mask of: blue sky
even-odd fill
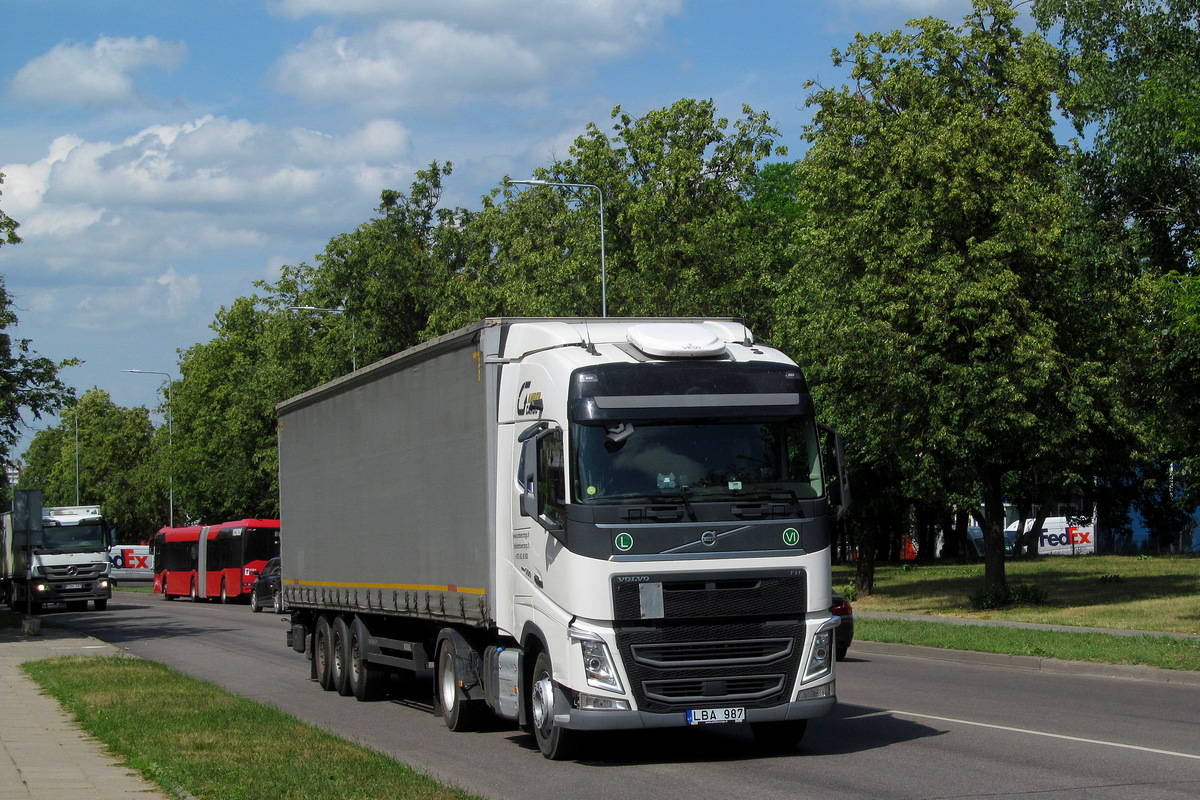
[[[897,29],[913,18],[934,14],[957,24],[970,9],[969,0],[207,0],[194,4],[144,0],[6,0],[0,64],[0,207],[21,224],[22,245],[0,247],[0,269],[20,320],[15,334],[55,361],[76,356],[86,362],[63,373],[80,392],[99,385],[121,406],[157,405],[155,377],[122,374],[130,368],[177,374],[178,352],[209,338],[217,309],[253,292],[253,280],[276,278],[280,265],[313,260],[329,239],[371,218],[382,189],[408,190],[414,171],[435,160],[454,162],[443,203],[471,208],[507,174],[520,178],[564,155],[589,121],[604,126],[616,104],[636,117],[685,97],[714,100],[727,117],[739,116],[743,103],[771,115],[793,157],[801,155],[807,79],[838,85],[846,80],[828,58],[860,32]]]

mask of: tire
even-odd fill
[[[192,602],[200,602],[197,580],[194,576],[191,580],[190,591],[190,597]]]
[[[332,686],[341,696],[348,696],[353,692],[349,680],[351,654],[350,649],[350,634],[349,627],[344,618],[339,616],[333,622],[330,644],[331,650],[331,678]]]
[[[315,676],[321,688],[328,691],[334,688],[331,677],[331,630],[328,618],[322,614],[316,621],[313,636],[313,660]]]
[[[103,611],[107,609],[108,603],[108,599],[98,599],[94,601],[94,607],[96,611]]]
[[[250,606],[252,611],[257,613],[262,611],[262,608],[258,602],[258,593],[257,586],[253,586],[251,591],[250,598]]]
[[[220,589],[219,602],[222,604],[227,604],[229,601],[226,582],[225,578],[222,578]]]
[[[774,752],[788,752],[796,749],[805,734],[808,720],[790,720],[789,721],[750,723],[751,731],[757,743],[765,749]]]
[[[283,601],[281,589],[277,588],[273,591],[272,600],[272,609],[273,613],[278,614],[284,613]]]
[[[168,593],[167,588],[168,573],[164,572],[161,579],[161,589],[162,587],[161,599],[165,601],[171,600],[172,596]]]
[[[543,756],[550,760],[562,760],[570,758],[576,747],[579,737],[579,732],[563,728],[556,724],[554,718],[554,700],[556,691],[553,679],[552,663],[549,654],[544,651],[537,654],[532,675],[530,696],[531,712],[529,717],[534,737]]]
[[[72,612],[86,611],[87,607],[87,601],[72,600],[66,602],[67,611]]]
[[[453,731],[469,731],[478,729],[482,714],[479,701],[470,700],[460,686],[455,649],[451,640],[447,638],[442,640],[438,648],[436,661],[435,690],[444,721],[448,728]]]
[[[835,657],[838,662],[844,661],[847,655],[849,645],[845,645],[847,646],[837,648],[835,652]]]
[[[348,675],[351,691],[358,701],[367,702],[378,699],[383,695],[388,679],[387,671],[368,662],[366,656],[366,642],[368,631],[361,621],[356,619],[350,626],[350,636],[349,640],[350,656]]]

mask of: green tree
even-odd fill
[[[145,407],[123,408],[114,404],[107,393],[94,387],[64,410],[57,426],[36,433],[25,455],[26,467],[18,487],[41,489],[45,506],[99,504],[106,519],[117,528],[119,542],[144,542],[167,521],[167,482],[163,472],[157,468],[153,425]]]
[[[636,119],[616,107],[610,135],[592,123],[570,148],[569,158],[535,171],[535,178],[552,182],[594,185],[603,193],[608,313],[617,316],[660,315],[745,315],[752,325],[769,325],[769,305],[762,302],[765,275],[775,266],[776,243],[784,237],[777,215],[751,214],[747,201],[758,184],[758,162],[783,150],[773,144],[778,134],[767,117],[748,108],[733,122],[716,116],[713,102],[685,99]],[[446,330],[480,317],[492,315],[599,315],[602,311],[599,192],[585,188],[505,186],[484,199],[483,210],[469,218],[457,252],[465,258],[466,268],[456,271],[447,298],[449,305],[438,313],[437,330]]]
[[[16,231],[20,224],[10,217],[0,208],[0,235],[0,245],[7,244],[12,245],[22,242]],[[0,186],[2,186],[4,181],[4,174],[0,171]]]
[[[1080,135],[1071,152],[1089,236],[1085,245],[1090,258],[1117,262],[1143,283],[1139,328],[1145,333],[1139,352],[1132,353],[1126,370],[1137,377],[1127,392],[1139,402],[1147,445],[1141,459],[1128,465],[1129,476],[1110,475],[1106,485],[1143,484],[1159,474],[1166,483],[1139,490],[1144,506],[1152,497],[1171,498],[1179,485],[1200,485],[1200,308],[1200,265],[1196,255],[1200,237],[1200,7],[1191,0],[1036,0],[1033,13],[1044,31],[1057,31],[1060,45],[1059,97]],[[1162,520],[1174,517],[1176,510],[1146,508],[1144,512]],[[1161,464],[1176,463],[1167,479]]]
[[[913,21],[911,31],[861,35],[833,63],[850,67],[853,86],[816,88],[800,199],[811,217],[800,238],[800,260],[782,286],[780,318],[784,336],[852,445],[854,457],[876,474],[897,476],[903,498],[937,500],[982,496],[985,512],[985,585],[1004,590],[1003,529],[1004,475],[1036,465],[1057,475],[1084,474],[1111,422],[1115,391],[1107,363],[1069,319],[1087,303],[1086,281],[1066,254],[1064,182],[1050,107],[1054,50],[1038,36],[1021,33],[1008,3],[978,0],[959,29],[935,17]]]
[[[73,395],[59,378],[58,373],[61,368],[79,363],[73,359],[57,364],[51,360],[37,355],[30,349],[31,341],[27,339],[13,340],[7,330],[19,321],[12,309],[12,301],[0,277],[0,457],[6,461],[11,448],[18,440],[22,423],[21,409],[27,409],[39,420],[42,414],[55,412]],[[19,224],[0,209],[0,245],[14,245],[22,242],[16,232]],[[0,172],[0,186],[4,176]]]

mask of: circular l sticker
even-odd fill
[[[618,550],[625,552],[629,550],[633,547],[634,543],[633,537],[629,533],[622,532],[616,536],[614,543]]]
[[[798,544],[800,538],[797,529],[788,527],[783,533],[782,538],[785,545],[792,547]]]

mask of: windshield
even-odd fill
[[[43,527],[41,547],[36,548],[41,551],[84,551],[107,550],[104,525],[98,522],[65,526],[47,525]]]
[[[798,417],[767,421],[660,423],[612,423],[605,425],[573,425],[574,477],[572,491],[576,502],[597,503],[674,496],[702,500],[737,500],[776,494],[789,499],[813,499],[823,495],[823,480],[815,425],[811,419]]]

